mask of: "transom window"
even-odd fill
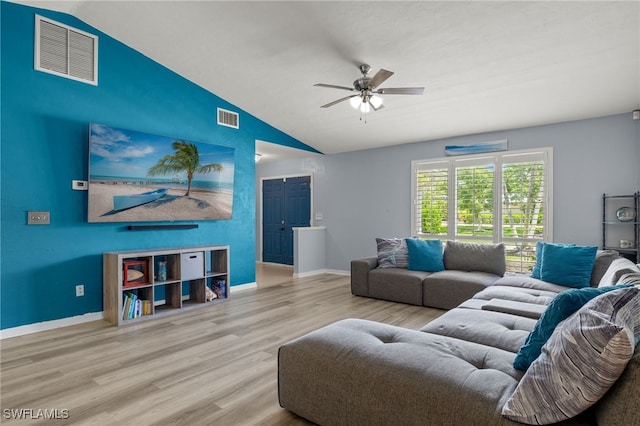
[[[552,169],[552,148],[547,148],[534,151],[519,151],[430,160],[412,161],[412,234],[421,238],[435,238],[482,243],[493,243],[504,242],[507,250],[507,270],[513,272],[529,272],[535,262],[535,246],[537,241],[550,241],[552,228],[551,207]]]

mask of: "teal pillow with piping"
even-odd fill
[[[522,370],[527,370],[533,361],[539,357],[541,353],[541,349],[550,337],[558,324],[580,309],[584,305],[592,299],[600,295],[609,291],[616,290],[626,287],[631,287],[631,285],[621,285],[596,288],[591,287],[576,289],[569,289],[558,294],[550,303],[539,319],[516,356],[513,365],[515,369]]]
[[[591,275],[597,250],[597,246],[568,246],[552,244],[544,244],[542,251],[542,259],[540,271],[540,279],[555,284],[576,288],[589,287]]]
[[[540,242],[536,242],[536,261],[532,269],[530,276],[533,278],[540,279],[540,269],[542,261],[542,250],[543,246],[547,243]]]
[[[541,268],[543,252],[544,245],[568,246],[575,246],[575,244],[564,244],[554,243],[536,242],[536,261],[533,267],[530,275],[532,278],[541,279]]]
[[[431,272],[436,272],[444,270],[443,253],[442,244],[441,240],[423,240],[416,238],[407,238],[406,243],[408,250],[408,269],[413,270]]]

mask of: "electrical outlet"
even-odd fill
[[[84,296],[84,285],[76,285],[76,297],[79,297]]]
[[[28,211],[27,224],[32,225],[43,225],[50,224],[50,211]]]

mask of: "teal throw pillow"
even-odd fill
[[[541,268],[543,252],[544,245],[568,246],[575,246],[575,244],[562,244],[554,243],[536,242],[536,261],[530,275],[532,278],[541,279]]]
[[[540,356],[542,348],[552,334],[558,324],[580,309],[584,305],[591,300],[600,295],[609,291],[616,290],[626,287],[631,287],[628,285],[623,286],[611,286],[596,288],[590,288],[570,289],[560,293],[553,299],[539,319],[516,356],[513,365],[515,369],[522,370],[527,370],[531,364]]]
[[[533,278],[540,279],[540,270],[542,258],[542,250],[544,246],[546,243],[541,242],[537,242],[536,245],[536,261],[530,275]]]
[[[540,271],[540,276],[543,281],[565,286],[577,288],[590,287],[590,280],[597,250],[597,246],[568,246],[552,244],[544,244],[542,251],[542,259]]]
[[[444,270],[442,242],[439,240],[423,240],[415,238],[407,238],[406,243],[409,255],[408,264],[408,269],[420,271],[435,272]]]

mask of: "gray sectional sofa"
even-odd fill
[[[559,294],[570,288],[522,275],[501,275],[484,271],[446,270],[432,273],[396,268],[377,268],[377,258],[352,260],[352,294],[450,310],[418,331],[359,319],[344,319],[280,346],[278,357],[279,402],[281,406],[317,424],[328,425],[512,425],[520,424],[504,416],[502,410],[522,379],[525,372],[514,369],[514,359],[548,304]],[[640,356],[637,345],[628,352],[633,355],[621,376],[599,401],[585,412],[557,423],[569,425],[640,425],[640,407],[636,393],[640,387]],[[619,262],[616,252],[598,251],[589,280],[595,288],[606,278],[612,284],[630,272],[640,272],[631,262]],[[447,261],[445,247],[445,266],[459,263]]]

